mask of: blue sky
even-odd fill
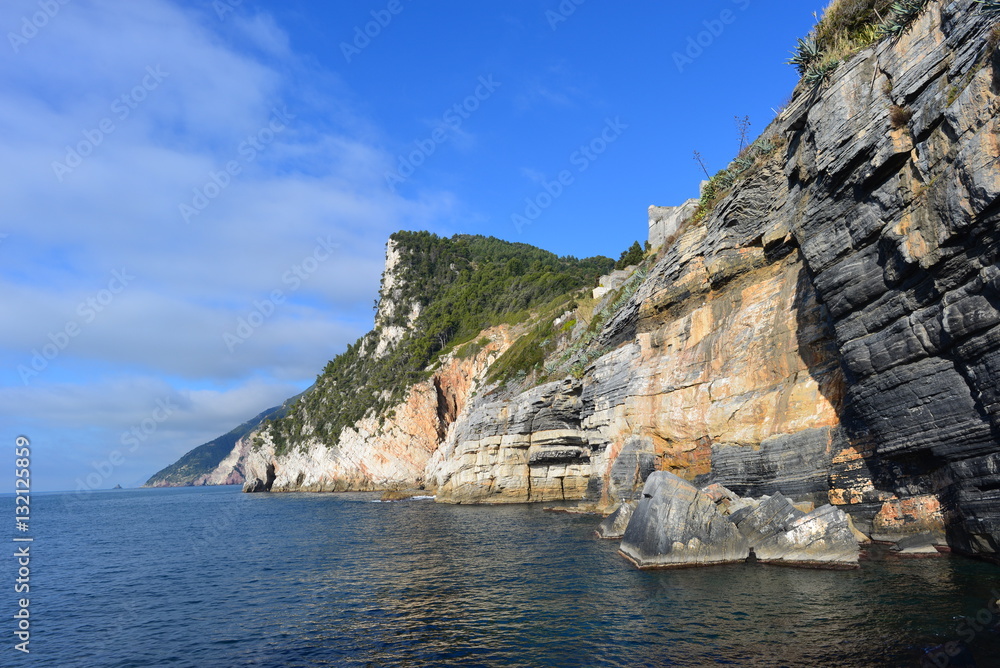
[[[691,155],[697,149],[714,173],[739,150],[734,116],[750,115],[752,135],[761,132],[790,94],[798,77],[784,62],[797,37],[807,34],[826,2],[727,0],[700,3],[610,2],[600,0],[342,1],[7,0],[0,8],[4,42],[0,47],[0,304],[0,443],[12,444],[20,433],[32,438],[35,489],[56,490],[135,486],[185,452],[308,386],[329,359],[370,328],[387,235],[402,228],[490,235],[580,257],[617,254],[646,234],[646,206],[678,204],[696,193],[703,174]]]

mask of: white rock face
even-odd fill
[[[397,294],[403,283],[397,271],[402,259],[402,255],[395,241],[390,238],[387,244],[385,265],[380,295],[379,307],[375,319],[375,325],[379,334],[373,355],[377,358],[381,358],[397,343],[402,339],[408,328],[412,327],[421,312],[419,303],[407,304],[398,303],[399,295]],[[387,324],[396,314],[399,309],[408,309],[406,326],[392,325]]]
[[[618,289],[634,271],[635,266],[624,269],[615,271],[599,278],[599,287],[593,289],[592,293],[593,299],[600,299],[612,291]]]
[[[303,491],[320,492],[377,490],[400,485],[422,486],[429,475],[433,475],[442,441],[448,442],[456,419],[466,411],[466,405],[488,367],[513,342],[507,327],[497,327],[482,333],[490,342],[477,354],[466,359],[448,357],[432,377],[413,386],[404,400],[393,408],[389,417],[381,421],[378,416],[370,416],[342,431],[336,445],[331,447],[316,439],[311,439],[278,456],[273,443],[264,435],[262,447],[246,453],[243,467],[247,481],[257,478],[266,481],[268,466],[273,467],[274,475],[271,491]]]
[[[682,223],[693,215],[698,205],[698,199],[690,199],[678,207],[664,207],[652,206],[648,207],[649,219],[649,241],[651,248],[657,248],[663,245],[668,238],[676,234]]]
[[[380,292],[382,298],[379,304],[379,310],[376,316],[376,326],[381,325],[395,314],[396,303],[392,298],[393,291],[400,285],[400,280],[395,270],[401,262],[402,256],[395,241],[391,237],[387,243],[385,264]]]
[[[249,437],[245,437],[236,443],[235,447],[225,459],[209,474],[196,484],[213,485],[240,484],[245,480],[239,465],[242,457],[248,452],[250,443]]]
[[[586,435],[579,428],[579,384],[572,381],[557,381],[533,388],[510,399],[482,397],[474,400],[456,422],[447,439],[428,467],[427,481],[437,488],[438,501],[461,503],[476,502],[499,503],[576,500],[584,498],[592,471],[591,452]]]

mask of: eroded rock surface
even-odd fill
[[[741,562],[754,557],[758,562],[787,565],[854,568],[858,565],[860,551],[844,512],[828,504],[807,513],[796,508],[787,497],[779,493],[760,499],[740,498],[722,486],[714,485],[701,490],[669,472],[657,472],[650,475],[622,538],[620,552],[641,568],[655,568]]]
[[[626,529],[637,505],[637,502],[626,502],[617,507],[614,511],[599,524],[596,530],[597,535],[601,538],[606,539],[621,539],[624,535]]]
[[[640,499],[624,534],[620,548],[622,553],[641,568],[717,564],[745,561],[749,553],[749,545],[736,526],[718,511],[713,500],[690,483],[671,473],[660,471],[651,474],[646,482]]]
[[[763,138],[774,147],[699,223],[677,221],[659,254],[636,273],[615,277],[595,308],[560,318],[577,338],[598,309],[617,304],[587,347],[586,363],[569,372],[492,387],[485,382],[489,366],[512,344],[510,329],[492,330],[490,347],[471,360],[448,359],[386,419],[365,419],[341,435],[335,448],[309,437],[279,455],[270,442],[238,453],[212,479],[262,478],[265,466],[275,466],[274,491],[379,489],[391,485],[423,485],[442,502],[492,503],[579,500],[605,511],[637,497],[655,470],[699,486],[719,482],[742,499],[785,494],[816,509],[795,517],[761,549],[779,559],[810,561],[818,549],[849,556],[837,508],[847,513],[860,534],[896,541],[927,533],[962,552],[997,557],[1000,541],[1000,56],[989,40],[997,21],[972,0],[930,1],[910,29],[894,40],[883,40],[843,63],[820,88],[803,84]],[[698,537],[715,531],[716,501],[671,479],[701,523],[666,537],[633,534],[632,557],[640,562],[684,554],[703,560],[730,559],[730,548],[710,549]],[[635,517],[671,516],[669,508],[642,498]],[[911,111],[911,121],[897,128],[889,116],[894,105]],[[389,248],[387,286],[400,250]],[[545,365],[556,369],[568,342]]]

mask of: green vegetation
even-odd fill
[[[625,251],[623,251],[615,265],[616,270],[624,269],[629,266],[637,265],[644,259],[645,255],[643,248],[637,240]]]
[[[927,4],[927,0],[834,0],[826,9],[822,18],[808,37],[799,39],[788,63],[796,67],[805,82],[817,85],[823,83],[839,64],[859,51],[883,38],[902,34]]]
[[[572,318],[557,328],[554,321],[566,311],[576,309],[577,317],[583,317],[585,310],[576,301],[568,302],[569,295],[555,300],[541,309],[536,319],[538,324],[526,333],[493,364],[487,380],[501,384],[520,383],[530,377],[536,384],[562,377],[567,373],[578,379],[584,375],[588,364],[608,352],[608,347],[596,344],[606,322],[629,301],[644,281],[655,258],[646,258],[624,284],[605,300],[602,308],[593,314],[586,328],[576,328],[577,320]],[[557,359],[552,359],[561,347],[563,351]]]
[[[196,479],[213,471],[233,449],[237,441],[268,419],[281,416],[298,397],[293,397],[280,406],[268,409],[225,434],[188,452],[174,463],[153,475],[144,486],[154,486],[159,484],[178,485],[191,485]]]
[[[874,42],[879,38],[878,27],[889,14],[894,0],[835,0],[824,11],[823,17],[814,30],[814,39],[819,53],[826,53],[839,60],[843,60],[851,54]]]
[[[780,143],[767,138],[759,138],[755,142],[742,151],[727,168],[721,170],[711,177],[703,189],[698,207],[693,217],[693,221],[697,222],[705,218],[740,179],[744,178],[750,174],[753,168],[763,163],[780,147]]]
[[[881,36],[892,35],[898,35],[905,31],[916,16],[922,11],[928,0],[898,0],[891,7],[888,15],[884,21],[879,25],[878,29]]]
[[[799,39],[793,56],[787,63],[793,65],[798,69],[800,75],[805,75],[810,69],[822,56],[822,52],[818,47],[815,40],[812,36]]]
[[[466,235],[443,238],[427,232],[398,232],[391,237],[402,255],[391,294],[381,296],[395,305],[392,315],[375,330],[348,347],[347,351],[329,362],[315,384],[316,390],[301,400],[285,418],[267,425],[279,455],[311,435],[333,446],[343,428],[354,424],[367,415],[383,415],[387,409],[401,401],[412,384],[428,378],[428,369],[443,354],[457,347],[457,355],[470,357],[488,343],[483,339],[470,343],[482,330],[501,322],[521,322],[539,308],[565,310],[571,299],[569,292],[594,285],[598,277],[611,269],[614,260],[602,257],[583,259],[559,256],[525,244],[505,242],[498,239]],[[382,329],[388,326],[406,327],[405,335],[379,358],[373,355]],[[530,365],[533,353],[527,352],[516,366]],[[419,307],[419,315],[411,326],[408,319],[414,306]]]
[[[494,382],[518,381],[526,378],[529,373],[541,371],[545,359],[555,351],[557,341],[550,312],[544,316],[540,323],[518,339],[490,369],[488,380]]]
[[[472,358],[479,354],[490,342],[489,338],[483,337],[477,341],[464,344],[456,351],[456,357],[459,359],[467,359]]]

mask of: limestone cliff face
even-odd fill
[[[498,503],[568,500],[604,510],[638,496],[650,471],[665,470],[699,485],[718,482],[741,495],[784,494],[798,501],[834,504],[849,513],[860,530],[877,538],[928,531],[961,551],[995,556],[1000,548],[1000,203],[1000,58],[990,37],[997,22],[972,0],[930,3],[907,33],[869,48],[842,65],[820,86],[801,84],[791,104],[764,134],[769,149],[703,219],[682,224],[624,285],[559,317],[544,370],[501,383],[486,382],[491,367],[525,330],[507,327],[488,330],[489,345],[468,360],[452,355],[387,416],[367,418],[343,435],[335,448],[308,439],[279,458],[268,440],[237,455],[246,474],[277,490],[346,490],[420,484],[441,501]],[[384,333],[373,354],[382,354],[398,333]]]
[[[209,473],[199,477],[192,482],[192,486],[233,485],[245,483],[244,461],[248,453],[249,437],[244,437],[237,442],[233,450]]]
[[[511,343],[509,327],[498,327],[482,332],[488,342],[473,356],[463,360],[454,355],[447,358],[428,380],[413,385],[404,401],[385,416],[368,417],[341,433],[338,443],[331,447],[321,439],[307,438],[282,455],[276,455],[275,445],[266,432],[249,436],[236,446],[243,451],[239,457],[247,480],[259,479],[265,482],[268,491],[302,491],[319,492],[377,490],[401,485],[413,487],[424,486],[425,469],[442,441],[447,438],[457,417],[465,412],[469,396],[478,389],[484,371]],[[254,438],[260,439],[256,446],[252,444]]]
[[[404,326],[391,324],[397,312],[405,313],[407,325],[411,327],[420,313],[420,304],[404,302],[401,298],[403,280],[399,276],[399,267],[404,258],[395,240],[391,239],[386,243],[386,258],[380,294],[382,298],[379,302],[375,322],[378,337],[375,343],[374,355],[380,357],[403,338],[407,330]]]

